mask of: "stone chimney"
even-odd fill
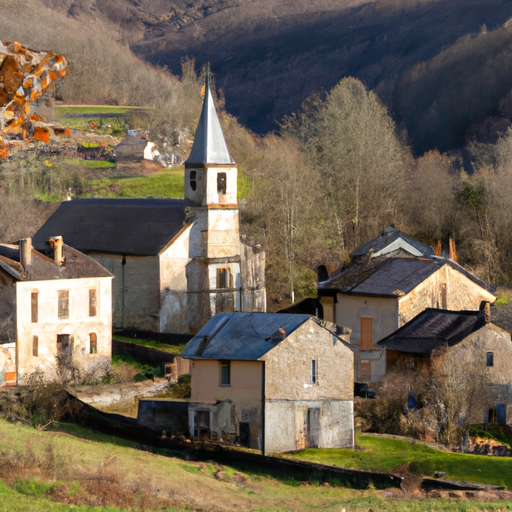
[[[63,240],[62,236],[55,236],[48,239],[47,242],[51,248],[54,252],[54,261],[59,265],[61,265],[63,261]]]
[[[32,245],[31,238],[19,239],[19,258],[21,265],[25,268],[32,263]]]
[[[491,319],[491,306],[490,302],[486,301],[482,301],[480,305],[480,308],[478,316],[482,324],[483,323],[490,323]]]

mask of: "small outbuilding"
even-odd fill
[[[348,344],[349,330],[323,322],[309,315],[249,313],[230,313],[214,316],[185,347],[182,356],[191,360],[191,397],[188,410],[190,436],[205,437],[239,444],[258,449],[264,453],[292,451],[311,447],[328,448],[354,446],[353,411],[353,353]]]

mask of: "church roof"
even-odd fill
[[[190,155],[184,164],[236,164],[229,152],[219,121],[208,81],[206,88],[206,92],[201,115],[195,136],[194,141]]]
[[[34,248],[44,251],[48,237],[59,235],[63,237],[67,244],[81,251],[112,253],[126,255],[157,255],[174,237],[184,226],[185,215],[183,199],[81,199],[63,202],[55,212],[33,237]]]

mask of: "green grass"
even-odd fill
[[[163,377],[163,372],[161,367],[157,367],[142,363],[138,361],[130,355],[118,354],[114,354],[112,357],[112,365],[114,366],[123,363],[128,364],[133,367],[139,372],[135,379],[136,380],[143,380],[148,379],[154,377]]]
[[[158,342],[159,341],[148,340],[140,338],[136,338],[121,336],[114,334],[113,339],[119,340],[124,342],[131,343],[137,345],[156,349],[175,354],[181,354],[186,344],[175,345],[171,345]]]
[[[184,172],[183,167],[176,168],[164,169],[157,173],[142,177],[125,178],[117,179],[104,178],[95,180],[88,180],[87,184],[88,192],[82,197],[144,197],[167,198],[184,198]]]
[[[512,488],[512,459],[455,453],[438,450],[419,443],[366,435],[362,435],[357,438],[357,445],[363,449],[355,451],[347,449],[309,449],[289,457],[349,468],[392,472],[396,467],[405,463],[414,463],[415,472],[427,476],[433,476],[435,472],[440,471],[446,472],[449,479],[472,481],[497,485],[503,485],[510,489]]]
[[[23,454],[29,445],[38,459],[44,463],[48,445],[52,445],[56,458],[63,462],[57,466],[55,476],[32,485],[33,478],[27,478],[21,487],[29,493],[19,492],[19,477],[10,488],[0,480],[0,512],[65,511],[115,511],[114,507],[97,508],[52,502],[40,495],[45,485],[52,486],[57,482],[65,482],[70,496],[80,496],[80,488],[87,483],[89,476],[115,475],[123,487],[134,488],[160,489],[162,494],[174,496],[179,504],[179,508],[167,508],[168,512],[177,510],[280,511],[306,512],[313,511],[339,512],[344,508],[349,512],[424,512],[463,512],[512,510],[512,503],[481,503],[467,500],[411,499],[399,494],[401,499],[386,499],[383,491],[360,491],[328,485],[313,485],[290,481],[288,485],[268,477],[242,473],[228,466],[221,466],[211,462],[201,463],[174,458],[171,452],[167,455],[146,452],[140,444],[96,432],[73,424],[53,424],[53,431],[44,431],[17,424],[12,424],[0,419],[0,456],[7,452]],[[223,479],[217,478],[218,469],[226,473]]]
[[[125,114],[138,111],[145,111],[144,107],[117,106],[107,105],[63,105],[61,106],[55,106],[55,112],[56,116],[60,116],[70,114],[110,114],[108,113],[117,114]]]
[[[115,167],[115,163],[105,160],[87,160],[76,158],[64,158],[64,162],[76,164],[84,166],[90,168],[110,168]]]

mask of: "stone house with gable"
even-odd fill
[[[195,437],[207,437],[224,441],[237,440],[240,444],[260,450],[264,453],[292,451],[309,447],[353,447],[353,353],[348,344],[349,330],[325,323],[308,315],[282,314],[233,313],[218,315],[209,321],[185,347],[182,356],[191,362],[191,396],[188,407],[190,436]]]
[[[44,381],[69,380],[75,378],[101,379],[109,370],[111,362],[112,310],[112,275],[95,260],[64,244],[61,237],[52,237],[46,254],[33,250],[30,237],[20,241],[18,245],[0,244],[0,385],[24,384],[35,378],[37,382]]]
[[[488,387],[488,393],[482,393],[481,398],[487,402],[484,417],[474,418],[475,422],[493,420],[503,424],[512,424],[512,354],[511,334],[490,322],[490,306],[486,302],[484,308],[479,311],[452,311],[429,308],[419,314],[390,335],[379,341],[377,345],[386,348],[386,373],[406,369],[414,374],[427,377],[432,373],[433,365],[441,359],[448,364],[452,371],[459,371],[470,376],[476,374],[475,379],[482,377]]]
[[[113,326],[155,332],[194,334],[214,315],[223,312],[266,310],[265,275],[265,252],[241,242],[237,193],[237,167],[228,150],[220,125],[211,92],[208,85],[191,153],[185,164],[185,199],[81,199],[62,203],[34,237],[35,248],[43,249],[47,238],[56,232],[61,233],[70,245],[97,260],[115,276],[113,287]]]
[[[494,288],[474,276],[459,265],[449,259],[433,256],[388,257],[384,255],[373,258],[371,252],[356,258],[348,265],[318,283],[317,289],[325,320],[352,328],[351,343],[356,350],[355,361],[356,380],[360,382],[374,382],[380,380],[386,373],[385,347],[376,343],[406,323],[428,307],[453,310],[478,310],[482,301],[495,302]]]

